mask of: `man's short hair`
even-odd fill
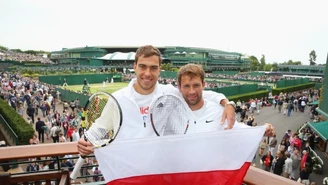
[[[187,75],[191,77],[191,78],[196,77],[200,77],[202,81],[203,82],[204,82],[205,74],[205,73],[201,66],[196,64],[188,64],[186,65],[185,65],[181,67],[180,68],[178,72],[178,83],[181,84],[181,80],[182,76]]]
[[[137,51],[136,52],[135,59],[135,63],[137,63],[140,56],[141,58],[141,56],[145,57],[158,56],[159,60],[159,65],[161,65],[162,61],[161,54],[159,50],[153,46],[151,45],[147,45],[139,47]]]

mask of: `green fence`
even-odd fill
[[[281,88],[293,86],[298,85],[309,83],[309,79],[305,78],[300,78],[302,79],[288,80],[281,80],[277,82],[276,83],[276,88]]]
[[[223,74],[230,75],[234,75],[239,73],[239,71],[213,71],[212,74]]]
[[[211,90],[219,93],[223,93],[226,96],[232,96],[236,95],[249,93],[252,92],[256,92],[258,88],[258,85],[256,84],[243,84],[245,85],[233,86],[218,88],[209,88],[205,90]]]
[[[163,71],[161,71],[160,76],[160,77],[165,78],[171,78],[169,79],[177,78],[177,72]]]
[[[321,83],[316,83],[315,85],[315,89],[316,89],[320,90],[323,84]]]
[[[84,106],[87,102],[89,98],[89,97],[90,96],[86,95],[72,91],[66,90],[60,88],[56,88],[56,92],[58,90],[60,92],[61,96],[61,100],[64,101],[71,102],[71,101],[76,99],[77,97],[79,100],[79,102],[81,106]]]
[[[50,84],[57,85],[63,85],[65,78],[68,85],[80,85],[84,83],[84,79],[86,78],[89,84],[96,83],[101,83],[108,78],[110,82],[112,76],[114,80],[114,82],[122,82],[122,78],[121,75],[117,75],[109,74],[80,74],[78,75],[64,75],[44,76],[39,76],[39,81]]]

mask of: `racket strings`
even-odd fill
[[[151,114],[152,123],[155,128],[155,129],[159,135],[171,135],[184,134],[187,128],[189,123],[187,107],[183,104],[179,98],[172,96],[164,96],[160,98],[154,103],[154,107],[152,109]]]
[[[86,121],[89,125],[93,124],[96,120],[102,114],[106,114],[107,119],[99,120],[97,124],[89,129],[89,130],[85,132],[85,136],[89,142],[90,142],[95,146],[101,146],[107,144],[112,140],[113,140],[118,132],[121,122],[121,110],[116,100],[112,97],[108,95],[99,96],[99,95],[91,99],[88,107],[87,108],[87,114]],[[105,113],[103,111],[106,106]]]

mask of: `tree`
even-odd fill
[[[278,69],[278,63],[276,62],[272,64],[272,71],[277,71]]]
[[[267,71],[271,71],[271,68],[273,70],[272,64],[267,64],[264,66],[264,70]]]
[[[10,51],[16,52],[18,53],[22,53],[24,52],[20,49],[11,49]]]
[[[315,63],[317,55],[316,54],[315,50],[312,50],[309,55],[310,66],[311,65],[316,65],[316,61]]]
[[[4,51],[8,51],[8,48],[1,45],[0,46],[0,52],[1,50]]]
[[[260,64],[258,60],[255,56],[250,56],[249,58],[251,62],[250,63],[250,67],[252,71],[255,71],[259,69]]]
[[[260,70],[265,70],[266,60],[265,59],[265,55],[262,54],[262,56],[260,60]]]
[[[171,71],[171,68],[174,66],[170,63],[162,63],[161,65],[161,69],[165,71]]]

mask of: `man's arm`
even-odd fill
[[[237,106],[233,103],[235,102],[229,102],[228,99],[225,98],[220,101],[220,103],[224,108],[225,106],[224,111],[222,115],[222,118],[221,123],[225,123],[224,122],[227,118],[228,123],[227,127],[224,129],[232,129],[234,125],[235,121],[235,106]]]
[[[230,129],[233,127],[235,120],[235,109],[232,104],[229,104],[229,102],[225,95],[221,93],[219,93],[212,91],[208,90],[204,91],[203,89],[203,98],[209,101],[215,102],[220,104],[220,105],[224,107],[224,111],[223,111],[221,123],[224,123],[226,119],[227,121],[228,119],[228,126],[224,129]],[[182,96],[179,90],[170,84],[167,85],[163,85],[165,89],[164,92],[167,93],[171,93],[176,95],[180,97],[182,97]]]
[[[224,112],[223,110],[221,122],[222,123],[226,122],[224,121],[227,120],[228,122],[228,124],[226,128],[224,129],[229,129],[233,128],[235,121],[235,105],[233,102],[229,102],[229,101],[224,94],[215,92],[213,91],[203,91],[203,95],[204,99],[211,100],[209,101],[219,102],[220,105],[224,107]]]

